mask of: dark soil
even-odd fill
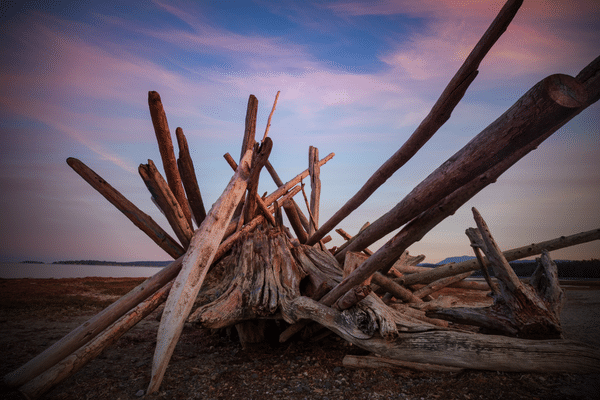
[[[353,399],[600,399],[600,375],[533,374],[468,371],[457,373],[427,373],[401,369],[350,369],[342,366],[342,359],[347,354],[366,355],[365,351],[351,345],[332,334],[317,341],[293,341],[282,344],[274,342],[241,348],[234,330],[212,331],[186,326],[171,360],[159,393],[144,398],[153,399]],[[37,280],[33,279],[0,280],[0,351],[3,361],[0,365],[0,375],[5,375],[22,365],[143,280],[139,279],[86,278]],[[139,399],[148,385],[160,313],[160,308],[99,356],[45,395],[44,399]],[[598,321],[588,321],[589,307],[598,315],[598,290],[575,286],[567,288],[567,298],[577,299],[566,305],[563,313],[571,317],[565,331],[576,330],[581,340],[593,335],[592,344],[599,336]],[[2,399],[21,399],[18,392],[2,386],[0,393]],[[577,324],[578,311],[586,320],[580,329]]]

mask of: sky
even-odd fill
[[[180,126],[187,136],[204,202],[208,209],[225,188],[233,173],[222,156],[228,152],[239,158],[248,96],[253,93],[259,100],[257,138],[261,138],[277,91],[281,91],[269,134],[275,144],[269,160],[285,182],[308,167],[308,146],[318,147],[321,158],[333,151],[337,155],[321,169],[321,223],[333,215],[402,144],[415,130],[503,4],[499,1],[452,0],[214,1],[2,1],[0,15],[0,261],[44,261],[93,259],[122,261],[165,260],[170,258],[65,163],[68,156],[80,159],[167,230],[173,232],[155,206],[136,169],[149,158],[162,167],[147,104],[148,90],[160,92],[172,134]],[[363,224],[387,212],[436,168],[466,144],[539,81],[555,72],[574,76],[600,54],[600,3],[595,0],[525,1],[516,18],[479,67],[480,72],[450,119],[410,162],[392,176],[373,196],[338,226],[354,236]],[[600,104],[586,109],[409,249],[411,254],[424,254],[432,264],[447,257],[473,254],[464,229],[475,226],[470,207],[478,208],[500,247],[504,250],[600,227]],[[600,259],[600,241],[550,253],[554,259]],[[276,187],[268,175],[262,173],[258,193],[272,192]],[[344,242],[334,231],[329,247]],[[370,246],[375,251],[385,240]]]

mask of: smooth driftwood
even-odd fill
[[[541,254],[543,250],[552,251],[596,240],[600,240],[600,229],[590,230],[569,236],[565,236],[508,250],[502,253],[508,262],[528,257]],[[437,267],[424,272],[419,272],[404,276],[400,281],[405,285],[410,285],[420,283],[428,283],[445,277],[476,270],[480,268],[477,260],[474,259],[454,264],[450,264]]]
[[[248,150],[253,150],[255,142],[256,123],[258,106],[258,101],[256,97],[251,94],[248,100],[247,110],[245,122],[245,128],[241,150],[240,161],[244,156]]]
[[[340,228],[334,230],[347,241],[351,241],[353,237],[353,236],[348,233],[344,230]],[[362,250],[365,254],[369,256],[373,254],[374,253],[370,250],[366,248]]]
[[[152,160],[148,160],[148,164],[140,164],[138,171],[150,193],[158,206],[163,213],[184,248],[187,249],[191,238],[193,234],[193,230],[186,217],[175,196],[158,170]]]
[[[410,369],[418,371],[431,372],[454,372],[452,373],[462,372],[464,368],[453,367],[426,363],[418,363],[400,360],[392,359],[386,357],[366,356],[345,355],[342,361],[342,365],[347,368],[356,368],[360,369],[367,368],[395,368]]]
[[[170,189],[174,195],[181,208],[188,223],[191,227],[191,214],[179,173],[173,145],[171,136],[166,116],[160,95],[155,91],[149,91],[148,98],[149,109],[156,137],[167,182]]]
[[[311,146],[309,148],[309,170],[311,186],[310,209],[312,217],[309,226],[309,235],[311,235],[318,229],[319,217],[321,187],[319,162],[319,155],[318,148]]]
[[[334,228],[347,216],[369,198],[371,194],[417,153],[417,152],[438,130],[450,117],[451,113],[462,98],[464,94],[477,75],[479,65],[485,56],[498,39],[506,30],[522,4],[522,0],[509,0],[502,8],[442,93],[429,113],[401,148],[376,171],[368,180],[363,187],[309,238],[307,244],[314,244]]]
[[[594,103],[600,99],[600,56],[599,56],[585,67],[576,77],[586,88],[589,94],[588,101],[589,106]]]
[[[143,301],[176,277],[181,268],[183,256],[181,257],[133,289],[128,293],[75,329],[31,360],[13,372],[8,374],[4,378],[4,384],[15,388],[24,384],[56,364],[91,340],[99,334],[134,307]]]
[[[236,208],[246,189],[246,181],[249,175],[249,166],[252,156],[250,149],[242,159],[236,172],[223,193],[212,207],[204,221],[194,234],[182,263],[182,268],[174,283],[163,313],[157,336],[157,343],[153,361],[151,379],[147,393],[158,391],[169,361],[182,330],[184,323],[190,312],[194,301],[217,251],[223,235]]]
[[[121,212],[160,247],[172,257],[177,258],[184,254],[184,250],[182,246],[166,232],[148,215],[143,212],[128,200],[101,177],[78,159],[70,157],[67,160],[68,165]]]
[[[19,391],[29,399],[37,399],[53,387],[72,375],[89,362],[101,353],[104,349],[113,344],[124,334],[153,311],[166,300],[171,287],[171,283],[170,282],[147,299],[135,307],[87,344],[45,372],[19,388]]]
[[[310,319],[326,327],[349,342],[370,352],[389,358],[414,362],[451,366],[461,368],[497,371],[541,373],[600,373],[600,351],[586,344],[564,340],[533,340],[513,338],[503,336],[476,334],[454,331],[438,330],[404,333],[399,331],[395,340],[387,340],[377,335],[369,335],[358,328],[365,321],[352,320],[352,314],[340,312],[301,295],[294,301],[286,311],[289,319]]]
[[[566,75],[556,74],[543,79],[525,94],[508,110],[439,167],[418,185],[401,201],[389,211],[374,222],[354,239],[344,251],[359,251],[421,214],[442,199],[500,163],[504,159],[523,148],[529,148],[532,143],[543,137],[547,137],[579,113],[586,107],[587,95],[584,86],[575,79]],[[343,257],[343,252],[337,256]]]
[[[526,338],[560,338],[562,331],[560,320],[560,311],[562,307],[563,293],[558,282],[555,266],[552,271],[552,263],[546,262],[543,269],[537,271],[534,275],[535,286],[522,282],[502,254],[487,225],[477,210],[473,208],[474,218],[478,227],[482,240],[481,248],[492,268],[498,280],[497,291],[493,293],[494,303],[491,307],[477,308],[459,308],[435,310],[426,315],[481,327],[508,335]]]
[[[176,128],[176,134],[179,150],[179,157],[177,163],[181,177],[188,199],[191,211],[198,226],[200,225],[206,216],[206,212],[197,180],[193,163],[191,157],[187,140],[181,127]]]
[[[467,272],[465,273],[440,279],[414,291],[413,294],[416,297],[421,299],[446,287],[463,280],[471,275],[474,272]]]

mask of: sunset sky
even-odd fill
[[[281,92],[269,135],[275,142],[270,161],[285,182],[307,167],[309,145],[318,146],[321,158],[334,151],[337,155],[322,168],[321,223],[330,217],[413,133],[504,2],[467,0],[309,1],[87,1],[2,1],[0,37],[0,261],[90,259],[129,261],[170,258],[65,163],[70,156],[80,159],[165,228],[169,225],[153,204],[136,169],[150,158],[161,166],[147,103],[148,90],[160,92],[172,134],[181,126],[188,139],[206,208],[217,199],[233,175],[222,154],[239,156],[248,96],[254,93],[259,101],[257,136],[262,137],[276,92]],[[525,1],[516,18],[480,66],[480,73],[447,123],[409,163],[401,169],[362,206],[339,225],[353,235],[367,220],[371,222],[398,203],[410,190],[506,110],[533,85],[553,72],[574,75],[600,54],[600,3],[596,0]],[[474,225],[470,207],[477,207],[503,250],[600,227],[600,103],[596,103],[579,115],[408,250],[413,254],[426,254],[428,263],[472,252],[464,230]],[[600,258],[599,241],[551,253],[557,259]],[[261,175],[259,194],[276,189],[268,174]],[[333,231],[333,244],[342,244],[340,236]]]

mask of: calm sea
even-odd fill
[[[44,264],[22,263],[0,263],[0,278],[6,279],[25,278],[68,278],[91,277],[148,277],[153,275],[163,268],[157,267],[135,266],[114,266],[92,265],[62,264]]]

